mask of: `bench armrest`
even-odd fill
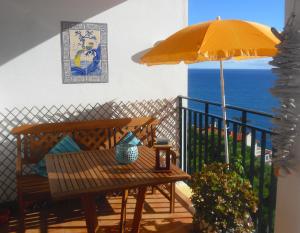
[[[21,157],[17,156],[16,159],[16,175],[17,177],[22,175],[22,162]]]
[[[176,162],[179,157],[179,152],[171,149],[170,152],[171,156],[171,160],[174,165],[176,165]]]

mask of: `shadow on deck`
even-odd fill
[[[50,204],[37,207],[27,213],[25,221],[26,227],[26,233],[44,233],[48,232],[63,233],[80,233],[87,232],[85,224],[84,214],[78,200],[70,200]],[[168,213],[169,209],[169,203],[167,199],[160,194],[148,194],[146,198],[141,225],[141,232],[148,233],[152,232],[173,233],[186,233],[191,232],[192,226],[192,216],[180,203],[176,201],[175,206],[175,213],[172,214]],[[121,207],[121,198],[119,197],[114,197],[102,198],[98,200],[98,216],[99,228],[97,232],[119,232],[119,223]],[[130,195],[127,205],[127,213],[126,232],[130,232],[135,205],[135,197]],[[20,232],[18,219],[16,215],[11,216],[9,223],[7,226],[0,227],[0,232]]]

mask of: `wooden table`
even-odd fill
[[[89,233],[94,233],[98,225],[96,211],[96,206],[94,196],[98,193],[112,191],[124,190],[123,201],[127,199],[128,191],[124,191],[133,188],[138,188],[138,192],[137,199],[132,227],[132,233],[139,233],[140,223],[145,196],[147,186],[155,185],[173,182],[190,178],[190,176],[177,167],[172,165],[170,173],[162,173],[154,172],[155,160],[155,153],[153,149],[143,146],[139,147],[139,156],[138,160],[131,164],[127,165],[119,165],[115,159],[115,149],[106,150],[86,151],[46,156],[46,164],[48,175],[51,194],[54,199],[59,199],[79,196],[81,198],[82,206],[85,212],[87,228]],[[121,216],[121,226],[123,226],[124,213],[122,211]]]

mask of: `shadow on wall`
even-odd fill
[[[163,136],[169,138],[173,144],[177,147],[178,137],[177,128],[176,99],[159,99],[155,100],[149,100],[130,102],[120,102],[112,101],[101,104],[99,103],[91,105],[77,105],[45,106],[40,108],[34,107],[30,107],[7,109],[0,113],[0,203],[15,200],[16,196],[16,176],[15,178],[16,141],[15,137],[10,133],[13,128],[23,124],[60,122],[84,120],[105,119],[132,118],[136,117],[151,116],[160,120],[160,124],[157,130],[157,136]],[[24,173],[30,173],[31,169],[30,166],[27,166]]]
[[[0,7],[0,29],[1,33],[0,54],[0,66],[8,62],[14,58],[60,33],[60,21],[83,21],[126,1],[127,0],[90,0],[86,1],[78,0],[25,0],[1,0]]]

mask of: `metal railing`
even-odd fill
[[[271,159],[274,155],[270,138],[273,133],[270,129],[253,124],[248,121],[254,117],[264,118],[265,122],[269,122],[274,116],[270,114],[249,109],[226,105],[226,111],[235,111],[235,118],[230,113],[227,121],[229,138],[229,151],[231,162],[239,157],[244,168],[245,175],[249,180],[259,199],[258,210],[254,217],[257,233],[270,233],[274,232],[274,219],[275,214],[277,181],[274,175]],[[223,136],[224,138],[224,132],[222,127],[223,122],[220,103],[180,96],[178,98],[179,122],[179,132],[180,150],[181,154],[180,159],[180,165],[182,169],[190,174],[201,171],[202,164],[216,161],[225,161]]]

